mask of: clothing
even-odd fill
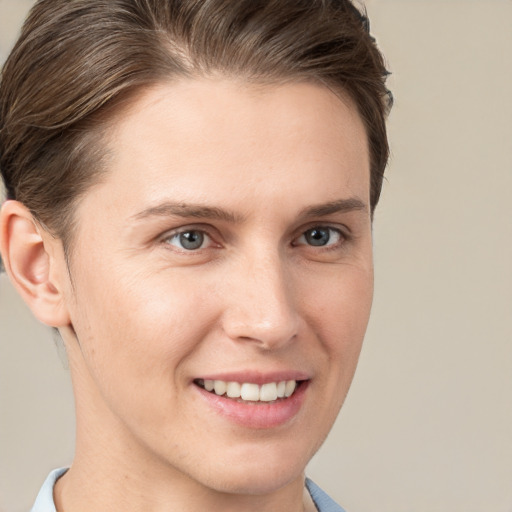
[[[56,480],[67,471],[67,468],[61,468],[51,472],[44,483],[30,512],[56,512],[53,496],[53,490]],[[344,512],[344,510],[337,504],[311,480],[306,479],[306,486],[314,502],[316,507],[319,512]]]
[[[306,486],[319,512],[345,512],[343,508],[341,507],[335,502],[321,489],[313,482],[310,479],[306,478]]]
[[[53,498],[53,489],[57,479],[67,471],[67,468],[62,468],[52,471],[48,476],[38,494],[35,502],[30,512],[56,512],[56,510]]]

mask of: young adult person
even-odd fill
[[[388,155],[385,120],[391,101],[384,84],[386,74],[382,57],[369,33],[367,19],[347,0],[40,0],[34,7],[3,70],[0,88],[0,167],[8,195],[0,216],[1,253],[12,282],[40,322],[58,329],[66,346],[76,403],[76,454],[71,468],[53,471],[38,496],[32,512],[134,511],[333,511],[342,509],[303,475],[306,465],[325,439],[345,398],[354,373],[370,311],[373,283],[371,218],[378,199]]]

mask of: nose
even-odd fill
[[[299,332],[300,318],[296,305],[293,282],[279,254],[260,256],[254,255],[240,263],[236,271],[232,271],[226,281],[225,297],[228,297],[223,314],[223,330],[228,337],[237,341],[248,341],[254,343],[262,349],[267,350],[275,350],[284,346],[293,341]]]

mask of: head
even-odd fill
[[[383,59],[369,34],[367,20],[349,1],[337,0],[50,0],[36,3],[3,70],[0,91],[0,166],[9,201],[3,209],[2,252],[12,279],[40,320],[61,330],[70,358],[78,410],[93,416],[112,446],[128,442],[139,460],[153,456],[152,463],[222,492],[265,492],[294,480],[327,435],[351,383],[369,313],[372,293],[371,218],[379,197],[388,154],[385,120],[390,104]],[[210,381],[226,382],[252,385],[273,395],[275,382],[298,381],[298,391],[276,408],[259,404],[257,416],[207,390]],[[252,475],[265,460],[269,475],[255,482]],[[198,469],[206,447],[213,453],[209,466]]]

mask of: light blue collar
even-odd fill
[[[308,478],[306,478],[306,486],[311,496],[316,507],[319,512],[345,512],[343,508],[341,507],[333,500],[319,487],[312,481]]]
[[[55,504],[53,498],[53,489],[56,482],[67,470],[69,468],[61,468],[53,471],[49,474],[40,491],[30,512],[56,512]]]

